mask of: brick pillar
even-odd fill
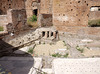
[[[44,38],[47,38],[47,31],[45,31],[45,35]]]
[[[51,37],[51,31],[49,31],[49,37]]]
[[[53,32],[53,37],[56,38],[56,32]]]

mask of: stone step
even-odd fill
[[[96,42],[90,43],[86,45],[88,48],[89,46],[89,48],[94,50],[95,49],[99,49],[100,51],[100,42],[98,41]]]
[[[41,70],[47,74],[53,74],[53,73],[52,69],[46,68]]]
[[[42,65],[42,58],[40,58],[34,57],[34,64],[32,68],[30,70],[28,74],[39,74],[36,72],[43,72],[41,71]]]

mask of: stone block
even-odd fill
[[[36,46],[37,45],[41,44],[40,43],[39,39],[38,41],[35,41]]]
[[[52,74],[52,72],[53,74],[52,69],[46,68],[44,69],[42,69],[42,71],[48,74]]]

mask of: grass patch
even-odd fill
[[[4,31],[3,27],[1,25],[0,27],[0,31]]]
[[[33,54],[33,52],[34,48],[29,48],[28,53]]]
[[[34,15],[33,16],[29,18],[29,21],[33,22],[37,21],[37,17],[38,16]]]
[[[43,44],[45,45],[45,41]]]
[[[63,40],[64,46],[66,46],[66,42],[64,41]]]
[[[64,55],[62,56],[65,58],[67,58],[69,54],[67,53]]]
[[[38,16],[35,15],[31,16],[31,17],[27,19],[27,24],[30,26],[28,27],[32,27],[37,28],[38,26],[37,21],[37,17]]]
[[[58,53],[54,54],[52,54],[52,57],[61,57],[62,55]]]
[[[80,46],[76,46],[76,49],[82,53],[84,52],[84,49],[79,47]]]
[[[62,55],[58,53],[54,54],[52,54],[52,57],[60,57],[67,58],[69,54],[67,53],[64,55]]]
[[[96,19],[98,20],[89,20],[88,22],[88,26],[93,27],[100,27],[100,19]]]

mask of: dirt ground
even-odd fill
[[[52,44],[44,44],[36,45],[36,47],[34,49],[34,54],[39,56],[44,55],[45,56],[49,56],[55,53],[55,50],[60,49],[67,49],[67,48],[64,43],[63,41],[59,41],[55,44],[50,45]]]
[[[95,50],[87,49],[88,48],[84,49],[83,55],[87,57],[89,57],[98,56],[99,58],[100,54],[100,50]]]
[[[56,50],[59,49],[67,49],[67,47],[63,41],[59,41],[55,44],[44,44],[36,45],[36,47],[34,49],[34,55],[37,56],[52,56],[50,55],[55,54]],[[93,49],[93,50],[88,48],[84,48],[84,49],[83,53],[82,53],[75,48],[71,51],[71,49],[68,50],[72,52],[69,52],[69,55],[71,53],[75,54],[76,53],[80,55],[83,55],[83,57],[99,57],[100,55],[100,50],[98,49]],[[70,57],[72,56],[71,54]],[[78,52],[75,52],[76,51]],[[81,53],[78,53],[79,52]]]

